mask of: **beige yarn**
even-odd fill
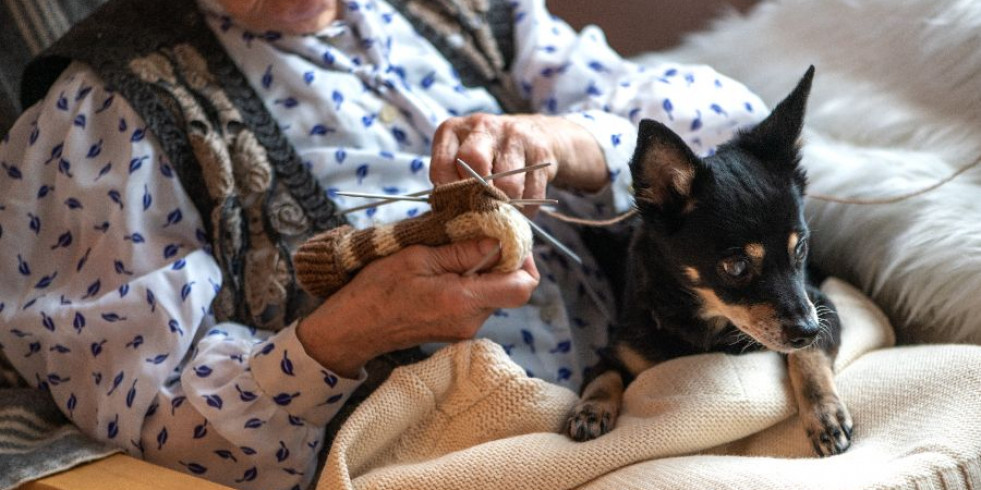
[[[674,359],[644,372],[627,388],[623,415],[614,431],[593,441],[577,444],[559,432],[576,397],[571,391],[527,376],[497,345],[485,340],[461,343],[442,349],[427,361],[400,368],[354,412],[336,436],[318,490],[353,489],[626,489],[981,488],[981,346],[929,346],[893,348],[893,332],[879,309],[853,287],[832,278],[822,288],[838,306],[843,325],[841,352],[837,360],[837,385],[856,422],[853,446],[843,455],[816,459],[796,415],[796,408],[781,355],[769,351],[738,356],[710,354]]]
[[[297,280],[306,291],[316,296],[325,297],[335,292],[350,280],[357,271],[372,261],[413,245],[437,246],[460,241],[487,237],[497,239],[501,245],[501,258],[492,270],[503,271],[516,271],[531,251],[533,238],[529,224],[509,202],[504,192],[473,179],[469,179],[435,187],[429,198],[432,210],[418,217],[391,224],[356,231],[351,226],[343,226],[312,237],[298,248],[293,257]]]

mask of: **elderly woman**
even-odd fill
[[[549,161],[548,169],[494,182],[509,195],[537,198],[554,193],[570,211],[584,217],[607,217],[630,208],[627,165],[641,116],[668,123],[703,154],[764,114],[763,103],[739,84],[703,67],[668,65],[644,69],[618,57],[595,27],[578,34],[547,12],[543,1],[221,0],[113,0],[33,63],[25,75],[25,112],[0,145],[0,243],[4,252],[0,267],[0,346],[27,382],[48,389],[65,414],[89,435],[150,461],[241,488],[303,488],[312,481],[328,423],[367,376],[366,362],[382,354],[422,344],[489,336],[531,374],[575,389],[605,340],[613,306],[609,287],[573,228],[543,216],[535,218],[584,259],[582,267],[542,244],[518,271],[469,274],[496,245],[488,240],[407,249],[369,264],[348,285],[327,299],[305,296],[296,284],[289,252],[310,235],[346,222],[361,228],[419,215],[425,206],[410,201],[341,214],[365,201],[336,195],[336,190],[405,194],[461,178],[457,157],[486,174]]]

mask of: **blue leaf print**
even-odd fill
[[[312,136],[323,136],[336,131],[335,129],[326,126],[322,124],[317,124],[310,130],[309,135]]]
[[[21,275],[28,276],[30,275],[30,268],[28,263],[22,259],[21,255],[19,254],[17,255],[18,265],[18,270]]]
[[[389,151],[383,150],[379,152],[380,156],[389,160],[394,159],[394,154]]]
[[[65,111],[68,109],[68,101],[63,92],[59,95],[59,96],[56,103],[56,107],[60,110]]]
[[[57,386],[64,382],[68,382],[72,379],[69,377],[63,378],[59,375],[55,373],[51,373],[46,376],[47,383],[53,386]]]
[[[88,286],[86,294],[81,299],[86,299],[95,296],[99,291],[101,287],[101,281],[97,279],[97,280]]]
[[[121,195],[118,190],[110,190],[107,194],[112,201],[119,205],[119,208],[122,209],[124,208],[124,203],[122,202]]]
[[[241,479],[236,479],[235,482],[240,483],[247,481],[252,481],[256,479],[258,474],[256,467],[251,467],[250,469],[246,470]]]
[[[118,420],[119,418],[117,413],[113,421],[109,422],[107,429],[107,435],[109,439],[114,439],[118,434]]]
[[[58,242],[51,246],[51,250],[58,248],[64,248],[70,246],[72,243],[72,232],[67,231],[58,236]]]
[[[54,187],[45,184],[40,187],[37,194],[37,199],[41,199],[47,196],[50,192],[54,190]]]
[[[135,385],[137,381],[134,380],[133,384],[129,390],[126,397],[126,404],[128,408],[132,408],[133,403],[135,399],[136,393]]]
[[[196,475],[200,475],[207,472],[207,468],[204,466],[194,462],[187,463],[181,462],[183,461],[178,461],[179,464],[186,467],[189,472]]]
[[[109,108],[112,104],[114,100],[114,95],[110,95],[109,97],[105,99],[99,109],[96,110],[96,114],[102,113],[103,112]]]
[[[754,112],[754,108],[752,104],[750,102],[746,102],[745,101],[744,106],[748,113],[749,111],[750,113]]]
[[[42,277],[35,285],[35,289],[44,289],[50,286],[57,276],[57,271],[50,275]]]
[[[223,459],[229,459],[235,462],[237,462],[237,460],[234,456],[231,451],[227,450],[215,450],[214,453]]]
[[[101,372],[96,372],[94,373],[93,374],[93,380],[95,385],[98,386],[100,385],[102,380],[102,376]]]
[[[292,415],[288,415],[288,421],[290,425],[300,427],[305,426],[305,424],[302,419],[299,418]]]
[[[553,114],[557,112],[557,99],[553,96],[546,98],[545,107],[548,112]]]
[[[177,396],[171,401],[172,409],[172,415],[175,414],[176,409],[180,407],[186,400],[186,396]]]
[[[49,349],[49,351],[56,352],[60,354],[70,353],[71,349],[65,346],[58,344],[56,344],[56,345]]]
[[[367,128],[371,126],[374,122],[376,115],[374,114],[371,114],[363,116],[361,120],[364,127]]]
[[[244,454],[248,455],[252,455],[256,454],[256,450],[250,447],[246,446],[241,446],[240,449]]]
[[[114,260],[114,269],[117,274],[124,275],[122,274],[129,275],[133,275],[133,272],[126,269],[124,262],[120,260]]]
[[[82,87],[76,95],[75,100],[75,101],[79,101],[90,93],[92,89],[92,87]]]
[[[244,423],[244,428],[249,429],[254,429],[258,428],[262,426],[264,422],[260,419],[256,418],[251,418]]]
[[[695,111],[697,112],[697,116],[692,122],[690,128],[691,131],[698,131],[702,126],[701,114],[700,111]]]
[[[42,318],[42,325],[46,330],[54,332],[55,326],[53,320],[43,312],[41,312]]]
[[[28,213],[29,221],[29,227],[37,236],[41,229],[41,221],[39,217],[31,213]]]
[[[687,73],[684,77],[684,78],[688,85],[694,84],[695,80],[694,75],[691,73]]]
[[[142,141],[145,137],[146,133],[145,132],[145,128],[137,128],[133,133],[131,137],[131,142],[138,142]]]
[[[127,318],[110,311],[109,313],[104,313],[100,315],[105,321],[110,322],[115,322],[125,320]]]
[[[120,118],[118,126],[118,131],[121,132],[125,132],[129,126],[124,118]]]
[[[133,242],[134,244],[137,243],[143,243],[145,242],[145,238],[139,233],[134,232],[132,235],[126,235],[124,236],[124,240],[129,240]]]
[[[570,352],[571,348],[571,341],[562,341],[557,344],[556,347],[550,350],[549,353],[553,354],[556,353],[566,353]]]
[[[97,157],[101,153],[102,149],[103,141],[101,138],[99,141],[91,146],[86,156],[89,159]]]
[[[280,448],[277,450],[276,455],[277,462],[281,463],[286,460],[290,456],[290,452],[283,441],[279,441]]]
[[[155,401],[153,402],[152,402],[150,406],[149,406],[145,415],[146,418],[152,417],[156,412],[159,407],[159,404]]]
[[[294,398],[300,396],[299,392],[295,393],[281,393],[273,397],[273,401],[278,405],[282,406],[286,406],[290,404]]]
[[[39,138],[40,132],[39,128],[35,125],[34,125],[29,137],[29,146],[33,146]],[[7,136],[8,138],[9,136],[9,132]]]
[[[628,117],[631,121],[635,121],[641,111],[641,108],[637,107],[632,109],[628,112]]]
[[[167,222],[164,227],[172,225],[178,223],[182,220],[182,211],[178,208],[169,213],[167,216]]]
[[[571,370],[565,367],[561,367],[558,371],[557,379],[560,381],[570,379],[572,374]]]
[[[141,168],[145,160],[149,159],[149,156],[144,156],[140,157],[134,158],[130,160],[128,168],[130,174],[132,174]]]
[[[592,82],[587,86],[586,93],[587,95],[592,96],[598,96],[602,95],[602,91],[600,90],[598,86],[594,85],[596,84]]]
[[[11,179],[20,180],[22,179],[22,173],[19,168],[13,165],[9,165],[5,162],[1,164],[6,171],[8,175]]]
[[[59,172],[65,175],[70,178],[73,178],[73,174],[71,172],[71,164],[68,160],[60,159],[58,169],[59,167]]]
[[[335,56],[331,50],[326,50],[322,56],[322,59],[325,64],[330,65],[334,64],[336,60]]]
[[[335,151],[335,152],[334,156],[335,160],[338,164],[342,164],[345,160],[347,156],[347,154],[344,148],[340,148]]]
[[[110,227],[110,223],[108,221],[104,221],[102,224],[92,227],[97,231],[99,231],[103,233],[107,232]]]
[[[400,128],[394,126],[391,131],[393,136],[398,143],[403,145],[408,144],[408,138],[406,132]]]
[[[669,117],[669,119],[673,121],[673,116],[672,112],[674,108],[672,103],[670,99],[665,99],[663,103],[662,102],[662,107]]]
[[[236,383],[235,387],[239,394],[241,401],[245,402],[249,402],[253,401],[257,398],[256,394],[250,391],[244,390]]]
[[[124,345],[128,348],[131,347],[134,349],[138,349],[144,342],[144,339],[142,335],[137,335],[129,342]]]
[[[145,362],[157,365],[161,364],[166,361],[166,360],[169,356],[169,354],[165,353],[164,354],[160,354],[152,358],[147,358]]]
[[[710,109],[717,114],[725,116],[728,116],[727,112],[718,104],[714,103],[710,105]]]
[[[192,437],[195,439],[199,439],[205,437],[207,433],[207,420],[202,424],[198,425],[194,428]]]
[[[330,397],[323,403],[327,405],[336,403],[342,399],[343,398],[343,394],[336,394]]]
[[[532,333],[526,329],[522,329],[521,332],[523,342],[528,345],[533,353],[535,352],[534,341],[534,337]]]
[[[77,398],[74,393],[71,393],[67,401],[66,406],[69,412],[69,417],[73,419],[73,412],[77,405]]]
[[[74,316],[73,323],[73,328],[78,332],[76,333],[81,333],[81,330],[85,327],[86,323],[86,319],[80,312],[76,312]]]
[[[146,300],[148,304],[151,308],[151,312],[154,312],[156,304],[155,295],[150,288],[146,288]]]
[[[181,336],[183,336],[183,331],[180,327],[178,322],[176,320],[172,319],[168,321],[168,326],[171,333],[177,333]]]
[[[219,395],[204,395],[207,405],[220,410],[222,409],[223,401]]]
[[[172,270],[180,270],[184,268],[186,264],[186,263],[185,259],[181,258],[176,261],[172,267]]]
[[[308,71],[303,74],[303,79],[305,84],[307,85],[311,85],[315,79],[315,75],[313,71]]]
[[[56,159],[59,159],[62,155],[64,143],[62,142],[52,147],[50,158],[44,163],[46,164]]]
[[[356,175],[358,179],[358,185],[362,184],[363,180],[368,176],[369,170],[369,164],[362,164],[357,167],[356,171]]]
[[[42,346],[40,342],[31,342],[28,347],[28,354],[24,357],[29,357],[32,355],[41,351]]]
[[[205,378],[211,375],[213,371],[210,367],[206,365],[198,366],[193,368],[196,375],[201,378]]]
[[[78,209],[82,209],[83,207],[82,203],[77,199],[71,197],[66,199],[64,203],[69,209],[73,210]]]
[[[267,355],[272,352],[275,348],[275,344],[273,343],[268,343],[262,348],[258,354],[259,355]]]
[[[167,178],[173,178],[174,174],[173,169],[169,164],[165,163],[161,163],[160,167],[160,171],[163,176]]]
[[[130,289],[130,287],[128,283],[123,283],[118,289],[118,293],[119,291],[120,298],[124,298],[128,293]]]
[[[292,361],[288,357],[288,351],[284,350],[283,358],[281,362],[281,369],[285,374],[290,376],[294,376],[294,369]]]
[[[193,282],[191,283],[187,283],[182,286],[181,291],[181,297],[182,301],[186,301],[187,298],[191,292],[191,290]]]
[[[420,172],[424,167],[424,161],[420,158],[414,158],[410,163],[410,171],[414,174]]]
[[[291,109],[297,106],[300,103],[293,97],[288,97],[284,99],[278,99],[273,103],[283,105],[287,109]]]
[[[269,89],[274,79],[272,72],[272,65],[268,65],[261,79],[261,86],[265,89]]]
[[[157,449],[160,450],[166,444],[168,437],[168,432],[165,426],[158,434],[156,438],[158,444]]]
[[[618,133],[616,134],[612,134],[611,137],[611,142],[614,147],[620,146],[622,135]]]
[[[179,252],[180,246],[177,244],[169,244],[164,248],[163,252],[163,256],[165,259],[169,259],[175,256]]]
[[[335,105],[335,110],[339,111],[344,101],[344,97],[342,93],[335,89],[332,93],[331,98]]]
[[[419,82],[423,89],[428,89],[434,84],[436,75],[435,71],[432,71],[423,77],[423,79]]]

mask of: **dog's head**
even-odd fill
[[[638,144],[631,165],[636,204],[644,222],[643,230],[660,249],[659,253],[678,272],[678,279],[701,301],[700,317],[723,324],[727,320],[768,348],[785,353],[810,345],[819,331],[819,317],[805,290],[805,265],[808,249],[808,229],[802,213],[806,177],[800,166],[799,140],[814,67],[810,68],[790,95],[762,122],[719,148],[715,154],[700,160],[677,134],[658,122],[644,119],[640,126]]]

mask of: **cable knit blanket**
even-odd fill
[[[823,288],[838,306],[843,322],[843,340],[838,362],[838,386],[856,421],[855,444],[845,455],[821,459],[815,457],[794,413],[796,409],[781,355],[765,352],[736,356],[712,354],[676,359],[646,371],[626,390],[624,412],[615,431],[594,441],[577,444],[558,432],[577,396],[568,390],[526,376],[495,343],[477,341],[449,346],[422,363],[397,369],[386,383],[359,407],[337,435],[317,489],[438,489],[685,488],[735,487],[744,488],[880,488],[895,487],[977,488],[981,483],[981,346],[931,346],[885,349],[894,343],[893,331],[881,311],[854,288],[832,278]]]

